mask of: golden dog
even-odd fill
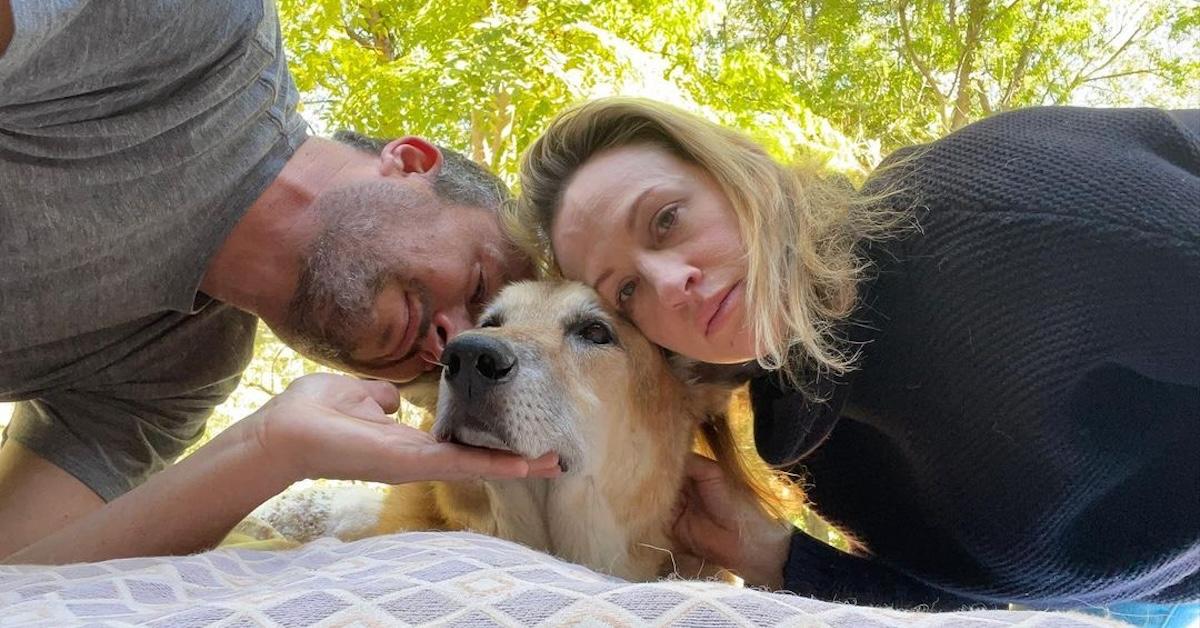
[[[697,433],[746,490],[764,492],[740,463],[725,419],[733,383],[701,383],[690,379],[687,367],[672,363],[631,324],[602,307],[596,293],[582,284],[561,282],[524,282],[507,287],[481,317],[480,328],[458,335],[445,348],[435,421],[425,427],[443,440],[510,451],[532,458],[550,451],[558,452],[564,473],[556,479],[418,483],[391,487],[382,499],[374,525],[338,533],[343,539],[408,530],[471,530],[515,541],[606,573],[632,580],[653,580],[671,571],[673,509],[684,479],[684,466]]]

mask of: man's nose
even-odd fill
[[[440,363],[446,344],[462,331],[470,329],[473,325],[464,307],[452,310],[442,310],[435,313],[431,320],[431,324],[422,344],[421,356],[430,368]]]
[[[653,256],[645,259],[642,264],[641,275],[653,288],[658,298],[665,307],[673,309],[688,305],[695,297],[695,288],[703,274],[699,269],[675,257],[661,256]]]

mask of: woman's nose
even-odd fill
[[[659,299],[664,306],[673,309],[684,306],[693,301],[696,295],[695,288],[702,274],[699,269],[680,260],[660,257],[646,260],[642,273],[646,281],[650,283]]]
[[[440,363],[445,346],[457,334],[473,326],[465,308],[455,308],[457,309],[437,311],[432,318],[429,329],[422,341],[422,349],[420,355],[430,370]]]

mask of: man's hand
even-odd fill
[[[396,422],[390,415],[399,408],[399,397],[395,385],[380,381],[364,381],[341,375],[314,374],[297,379],[285,391],[238,425],[258,448],[267,467],[285,483],[303,479],[353,479],[395,484],[415,481],[484,478],[554,477],[560,473],[556,454],[551,453],[531,461],[508,453],[438,442],[428,433]]]
[[[258,411],[232,426],[188,457],[150,478],[146,483],[6,558],[4,562],[41,564],[92,561],[133,556],[186,554],[210,548],[222,539],[246,514],[300,478],[347,478],[395,483],[428,480],[448,480],[481,477],[506,478],[559,475],[555,453],[530,462],[511,454],[438,443],[426,433],[397,423],[389,416],[400,404],[395,388],[389,383],[362,381],[339,375],[320,374],[302,377]]]
[[[678,545],[687,553],[730,570],[745,580],[748,585],[764,587],[774,590],[782,589],[784,564],[787,558],[792,531],[788,525],[767,515],[751,495],[736,491],[719,466],[713,461],[692,453],[685,468],[687,475],[677,508],[678,515],[673,529]]]

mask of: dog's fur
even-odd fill
[[[481,318],[481,328],[459,335],[453,342],[499,342],[517,361],[501,382],[483,389],[441,379],[435,420],[427,427],[440,439],[512,451],[531,458],[557,451],[566,473],[555,479],[420,483],[391,487],[383,499],[377,523],[368,529],[340,534],[349,537],[408,530],[473,530],[516,541],[607,573],[631,580],[653,580],[671,571],[673,509],[684,479],[684,466],[696,433],[729,434],[724,421],[732,382],[702,383],[682,372],[628,322],[603,308],[594,292],[582,284],[559,282],[524,282],[507,287]],[[721,449],[720,437],[709,446]],[[611,343],[596,343],[611,334]]]

